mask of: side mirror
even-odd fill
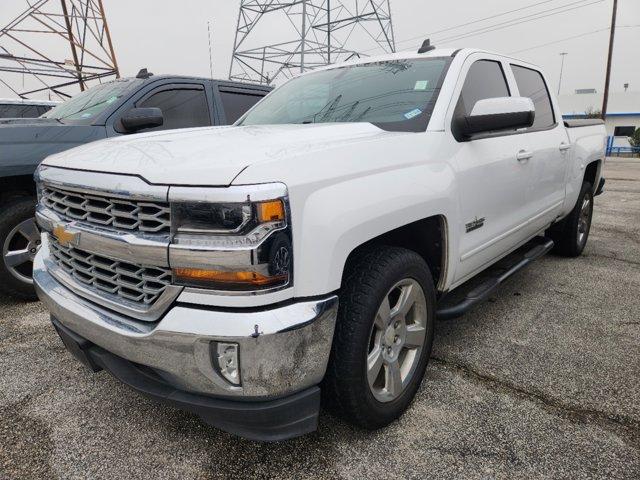
[[[154,107],[148,108],[132,108],[121,117],[121,124],[127,132],[135,132],[143,129],[157,127],[163,125],[163,115],[161,109]]]
[[[468,137],[481,133],[509,130],[531,127],[533,125],[535,117],[535,109],[532,99],[525,97],[499,97],[479,100],[474,106],[470,115],[459,117],[456,122],[458,130],[463,136]]]

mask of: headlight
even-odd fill
[[[252,201],[250,193],[243,202],[195,202],[191,193],[188,201],[172,201],[172,243],[170,249],[170,262],[176,284],[226,291],[248,292],[278,289],[292,285],[292,247],[288,208],[286,195],[279,198]]]

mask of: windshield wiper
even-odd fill
[[[321,119],[321,121],[325,120],[333,111],[342,98],[342,94],[341,94],[334,98],[336,99],[331,100],[320,109],[317,113],[313,115],[313,123],[316,123],[316,117],[322,113],[326,108],[326,111]]]

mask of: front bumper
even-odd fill
[[[34,263],[33,279],[38,295],[61,327],[95,347],[98,351],[138,368],[142,367],[152,372],[167,387],[186,395],[230,401],[245,401],[265,402],[290,396],[317,386],[324,376],[331,346],[337,311],[337,296],[331,296],[317,300],[293,303],[271,309],[231,310],[214,310],[197,306],[175,304],[158,322],[146,322],[132,319],[87,301],[59,283],[45,268],[44,259],[47,251],[43,247],[38,254]],[[216,342],[235,343],[239,345],[240,386],[231,385],[217,370],[213,363]],[[108,365],[98,363],[101,367],[113,372]]]
[[[274,441],[288,439],[316,430],[320,401],[320,389],[315,386],[289,396],[275,400],[247,402],[217,399],[212,397],[190,393],[176,389],[161,378],[151,369],[135,364],[117,356],[91,343],[69,330],[52,317],[52,322],[66,347],[74,356],[94,372],[105,369],[120,381],[139,392],[153,399],[197,414],[207,423],[226,431],[249,439],[261,441]]]

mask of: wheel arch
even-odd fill
[[[591,162],[585,166],[585,170],[583,178],[583,182],[587,181],[591,184],[594,194],[598,187],[599,180],[602,176],[602,172],[603,159],[598,159]]]
[[[449,253],[449,242],[448,223],[445,215],[440,214],[427,217],[393,229],[368,240],[354,248],[347,257],[343,271],[343,280],[346,266],[362,251],[375,246],[388,246],[404,248],[415,252],[423,258],[429,267],[437,293],[444,292],[448,268]]]
[[[0,178],[0,203],[5,205],[8,201],[17,197],[26,196],[36,196],[36,187],[32,175],[18,175],[16,176],[9,176]]]

